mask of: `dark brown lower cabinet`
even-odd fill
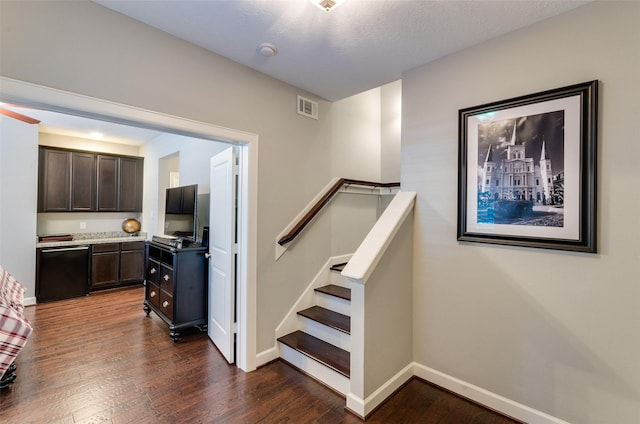
[[[92,245],[91,270],[91,281],[90,290],[97,290],[107,288],[112,288],[135,283],[141,283],[144,279],[144,271],[145,243],[142,241],[134,242],[110,243],[96,244]]]
[[[145,271],[144,267],[145,255],[145,243],[141,241],[139,242],[126,242],[121,243],[120,258],[120,283],[143,282]]]

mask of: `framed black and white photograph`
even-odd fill
[[[478,242],[596,253],[596,164],[597,96],[598,80],[583,83],[459,110],[458,241]]]

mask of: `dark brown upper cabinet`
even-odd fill
[[[124,212],[138,212],[142,210],[143,174],[143,161],[141,158],[119,157],[119,171],[118,210]]]
[[[58,148],[41,147],[39,151],[39,171],[38,212],[142,212],[143,168],[143,158],[137,157],[109,155]]]
[[[119,159],[113,156],[97,155],[97,196],[97,211],[102,212],[114,212],[118,211],[118,189]]]
[[[96,178],[96,156],[90,153],[71,152],[71,190],[70,211],[92,211],[95,203],[95,190],[94,190]]]
[[[39,153],[38,197],[38,212],[62,212],[70,210],[71,188],[71,181],[70,177],[71,169],[71,152],[46,149],[40,148]]]
[[[166,194],[166,213],[171,214],[193,214],[195,203],[195,197],[197,189],[197,185],[187,185],[189,186],[184,186],[167,189]]]

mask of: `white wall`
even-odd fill
[[[126,144],[92,140],[86,138],[55,134],[44,132],[39,132],[38,137],[38,144],[44,146],[65,148],[120,155],[140,156],[140,147],[137,145],[130,145]]]
[[[25,174],[24,169],[37,169],[38,161],[38,126],[34,124],[29,124],[0,115],[0,265],[6,269],[26,289],[25,298],[25,303],[34,303],[29,298],[35,298],[35,254],[36,232],[37,183],[37,172]]]
[[[403,189],[417,191],[415,248],[414,329],[414,353],[416,362],[511,400],[573,423],[640,423],[640,279],[637,265],[640,259],[640,195],[636,186],[640,178],[640,144],[637,140],[640,133],[640,2],[596,2],[406,73],[403,78],[402,173]],[[456,242],[458,126],[458,109],[596,79],[600,80],[600,96],[598,142],[598,255]]]
[[[229,144],[166,133],[157,137],[143,146],[142,151],[145,158],[143,211],[142,228],[148,236],[164,234],[163,225],[164,201],[165,203],[164,190],[169,186],[168,175],[168,170],[176,169],[180,174],[180,185],[198,184],[199,202],[209,203],[206,194],[210,193],[210,158],[231,146]],[[198,206],[198,219],[200,223],[197,234],[201,235],[202,226],[208,225],[208,204]],[[172,163],[169,169],[163,169],[162,162]],[[165,158],[170,157],[169,162]],[[203,210],[201,206],[207,206]]]
[[[380,147],[381,139],[380,131],[381,121],[381,103],[380,88],[377,88],[333,103],[330,109],[333,125],[331,137],[328,141],[332,152],[331,165],[332,177],[359,179],[377,182],[381,181],[381,151]]]
[[[351,151],[350,144],[361,140],[351,140],[351,125],[362,125],[349,119],[334,124],[330,104],[310,94],[216,55],[88,1],[61,2],[39,1],[0,1],[0,72],[3,76],[84,95],[259,135],[258,181],[257,302],[257,352],[272,347],[275,327],[330,254],[331,246],[328,227],[318,226],[315,231],[316,242],[287,251],[285,260],[275,261],[275,237],[330,180],[334,173],[360,179],[378,179],[380,163],[378,158],[353,170],[346,161],[333,167],[332,135],[334,130],[341,134],[340,145]],[[297,114],[295,106],[298,94],[319,102],[319,120],[310,119]]]
[[[402,111],[402,82],[400,80],[380,87],[381,105],[381,141],[380,145],[381,151],[381,182],[400,182],[401,156],[401,133]]]

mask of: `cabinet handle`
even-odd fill
[[[165,274],[163,277],[164,280],[168,282],[170,278],[168,274]]]
[[[155,268],[151,268],[149,272],[150,272],[151,275],[154,275],[157,271],[157,269]]]
[[[166,308],[169,304],[169,303],[168,301],[164,301],[162,305],[162,306]]]
[[[156,292],[155,291],[151,291],[149,295],[150,295],[151,299],[152,298],[156,296]]]

